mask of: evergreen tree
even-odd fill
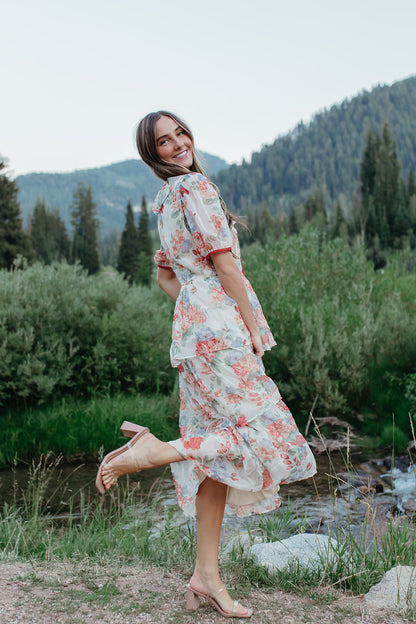
[[[99,256],[103,265],[106,266],[110,266],[116,268],[118,263],[120,245],[121,243],[121,239],[120,230],[113,228],[107,235],[99,240]]]
[[[295,234],[299,232],[299,230],[297,222],[296,214],[294,206],[292,206],[290,211],[289,218],[289,227],[288,225],[290,235]]]
[[[413,171],[414,170],[410,169],[409,172],[407,190],[409,199],[414,195],[416,195],[416,186]]]
[[[324,190],[321,188],[317,188],[311,193],[310,193],[304,205],[304,222],[308,222],[321,231],[327,231],[327,218],[325,204],[325,199]]]
[[[120,273],[124,273],[130,284],[132,284],[136,278],[139,266],[139,255],[140,251],[139,246],[139,233],[135,226],[133,208],[129,199],[126,210],[126,222],[122,234],[118,257],[117,269]]]
[[[20,206],[17,198],[18,192],[18,188],[16,182],[9,179],[6,173],[1,173],[5,167],[5,162],[0,160],[0,268],[10,269],[15,259],[18,255],[22,255],[28,259],[32,259],[33,253],[28,235],[22,230],[22,220],[20,214]]]
[[[74,231],[72,249],[72,261],[79,260],[84,268],[91,274],[96,273],[99,269],[99,263],[97,239],[98,221],[96,214],[96,205],[94,201],[91,186],[78,182],[78,186],[73,195],[73,201],[71,207],[71,222],[74,227]]]
[[[149,228],[149,218],[145,196],[142,196],[141,209],[138,227],[138,233],[137,237],[138,241],[137,245],[138,251],[138,268],[136,274],[137,281],[144,285],[150,285],[153,265],[153,246]]]
[[[338,199],[335,206],[335,216],[333,225],[331,233],[331,237],[334,238],[344,237],[346,232],[346,221],[342,209],[340,200]]]
[[[30,235],[32,243],[37,259],[49,265],[53,261],[69,260],[70,242],[65,225],[59,214],[57,209],[49,211],[46,207],[44,202],[38,199],[35,205],[31,225]]]
[[[376,266],[381,266],[385,259],[385,254],[381,250],[393,247],[402,247],[407,244],[412,233],[412,219],[410,213],[409,189],[413,189],[414,181],[409,172],[409,181],[407,186],[401,178],[396,143],[393,139],[389,125],[385,121],[381,136],[369,132],[360,171],[361,191],[361,213],[357,216],[360,220],[361,232],[365,234],[365,239],[368,247],[374,249],[370,257],[374,259]]]
[[[395,218],[399,203],[400,168],[398,160],[397,149],[397,145],[393,139],[389,125],[386,121],[383,126],[380,148],[376,163],[376,170],[373,193],[375,216],[379,225],[378,230],[381,248],[391,247],[393,241],[393,234]]]
[[[260,226],[259,239],[262,245],[266,243],[269,237],[276,237],[276,228],[268,207],[267,202],[263,201],[262,206],[259,222]]]

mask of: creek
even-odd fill
[[[385,458],[375,459],[353,454],[347,463],[339,451],[328,455],[317,455],[318,471],[314,478],[281,487],[282,511],[289,504],[293,524],[303,522],[306,531],[330,532],[334,526],[342,526],[346,524],[358,533],[365,517],[371,515],[374,522],[382,524],[392,515],[406,515],[414,519],[416,482],[415,477],[415,468],[407,457]],[[32,480],[45,489],[42,496],[48,502],[45,511],[57,520],[67,519],[71,509],[73,519],[79,517],[81,501],[88,501],[99,497],[94,485],[97,463],[70,464],[60,463],[51,470],[39,471]],[[149,507],[156,496],[163,513],[155,517],[156,525],[163,520],[167,510],[172,509],[175,523],[181,524],[187,521],[177,507],[175,492],[169,467],[166,467],[130,476],[130,484],[139,483],[139,496],[145,506]],[[28,489],[30,477],[28,467],[20,467],[0,470],[0,504],[15,502],[19,505]],[[226,517],[224,523],[224,534],[233,534],[250,526],[253,530],[260,521],[259,515],[246,519],[238,519],[234,517]],[[278,510],[270,515],[282,513]]]

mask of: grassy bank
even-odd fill
[[[161,506],[155,489],[145,501],[137,488],[117,486],[104,498],[91,502],[86,491],[78,508],[71,511],[65,521],[48,516],[48,483],[56,478],[56,462],[42,461],[31,468],[26,491],[21,499],[3,507],[0,514],[0,544],[2,561],[90,561],[98,565],[114,564],[127,565],[141,561],[187,577],[195,559],[194,523],[178,525],[176,516]],[[415,525],[407,518],[390,517],[381,528],[375,525],[375,515],[369,498],[367,514],[358,537],[350,528],[331,526],[330,533],[336,544],[322,558],[321,565],[312,571],[294,562],[281,571],[271,573],[256,564],[248,551],[237,545],[222,555],[222,567],[224,578],[241,592],[254,588],[278,587],[298,593],[312,595],[323,586],[327,588],[326,599],[331,601],[331,588],[361,594],[377,582],[387,570],[396,565],[416,565]],[[296,523],[289,505],[282,511],[262,517],[254,534],[263,541],[276,541],[308,529],[307,513]]]
[[[128,396],[122,395],[94,398],[88,400],[64,399],[52,406],[44,407],[30,408],[19,413],[9,411],[1,417],[0,444],[0,467],[20,461],[27,461],[47,453],[63,454],[67,459],[76,454],[97,454],[101,448],[109,450],[126,440],[120,435],[119,426],[124,419],[148,426],[154,434],[164,440],[175,439],[178,435],[178,393],[176,389],[171,396],[156,395],[152,396],[140,395]]]

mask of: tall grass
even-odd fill
[[[96,455],[101,446],[108,450],[117,446],[123,441],[119,428],[122,420],[130,420],[149,427],[156,436],[166,441],[178,437],[178,403],[177,388],[169,396],[156,395],[152,396],[140,395],[132,396],[120,395],[109,397],[98,397],[88,400],[64,399],[56,404],[45,408],[33,407],[18,413],[9,410],[2,418],[2,425],[0,431],[0,465],[35,458],[50,452],[68,457],[80,453]]]

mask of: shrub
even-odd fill
[[[0,302],[0,404],[3,408],[49,402],[69,393],[88,397],[94,392],[104,392],[168,389],[172,386],[174,377],[169,360],[172,306],[158,288],[132,287],[116,272],[107,271],[91,277],[77,265],[57,264],[50,266],[36,264],[24,271],[0,271],[0,287],[2,294]]]
[[[375,273],[372,264],[366,259],[364,246],[356,246],[353,250],[340,239],[326,241],[320,233],[307,226],[299,235],[283,238],[264,247],[253,246],[245,250],[245,270],[257,293],[278,344],[265,358],[266,368],[281,387],[283,394],[306,414],[318,396],[317,411],[329,414],[347,413],[358,408],[368,396],[371,365],[381,365],[380,375],[389,369],[396,370],[402,361],[408,367],[415,353],[416,323],[410,304],[387,274]]]

